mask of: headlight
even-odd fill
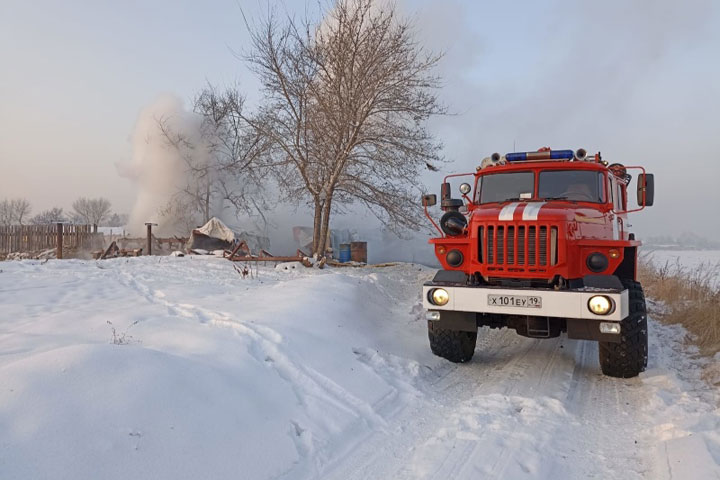
[[[439,306],[443,306],[447,304],[449,300],[449,294],[445,289],[441,288],[437,288],[429,291],[429,301],[433,304]]]
[[[608,258],[604,254],[597,252],[590,254],[587,258],[586,263],[589,269],[594,272],[601,272],[607,269],[609,264]]]
[[[459,250],[453,249],[448,252],[446,256],[446,260],[449,265],[453,267],[457,267],[461,265],[464,259],[462,254]]]
[[[610,313],[614,310],[614,302],[609,297],[601,295],[597,295],[590,298],[588,302],[588,309],[593,313],[597,315],[606,315]]]

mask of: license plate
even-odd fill
[[[538,296],[507,295],[498,295],[488,294],[488,305],[491,306],[509,307],[532,308],[542,308],[542,298]]]

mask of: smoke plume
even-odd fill
[[[132,235],[142,235],[145,222],[158,223],[157,232],[162,235],[187,234],[176,229],[188,218],[179,218],[181,211],[169,210],[178,192],[189,184],[192,180],[184,152],[170,143],[165,133],[169,131],[177,136],[181,136],[192,148],[193,161],[203,161],[203,156],[207,156],[200,132],[201,120],[199,116],[185,109],[182,100],[172,95],[163,95],[141,111],[131,138],[133,152],[131,161],[117,166],[121,176],[131,179],[137,185],[138,191],[137,197],[129,219],[128,229]]]

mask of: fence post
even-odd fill
[[[59,222],[57,224],[57,235],[56,258],[58,259],[62,259],[63,257],[63,224]]]
[[[146,222],[145,224],[147,228],[147,255],[151,255],[152,253],[152,226],[157,224],[149,222]]]

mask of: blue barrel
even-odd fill
[[[340,244],[339,255],[339,259],[338,257],[339,262],[344,263],[349,262],[351,258],[351,246],[348,242],[344,244]]]

